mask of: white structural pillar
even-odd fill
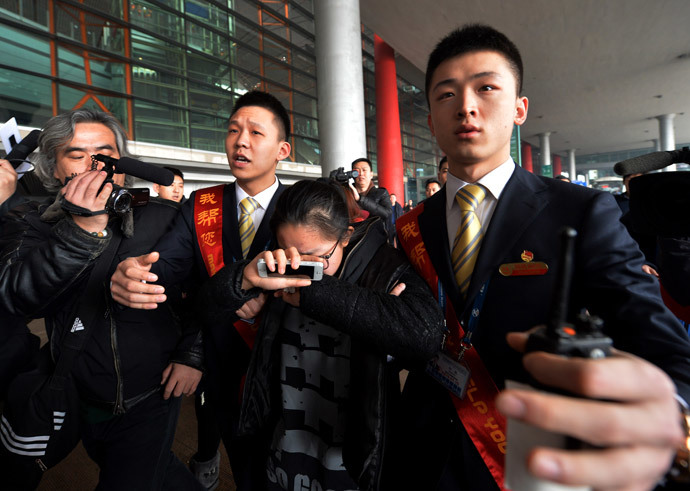
[[[344,166],[348,170],[352,161],[358,158],[367,156],[363,80],[361,26],[359,0],[314,1],[316,62],[317,66],[320,160],[323,175],[328,176],[331,171]]]
[[[577,180],[576,163],[575,153],[575,149],[568,149],[568,171],[571,182]]]
[[[539,173],[542,175],[548,175],[545,174],[552,164],[551,162],[550,139],[550,132],[546,132],[539,135],[540,141],[540,169]]]
[[[665,115],[657,116],[659,123],[659,146],[661,151],[671,151],[675,150],[675,136],[673,120],[676,114],[667,114]],[[677,166],[673,163],[662,170],[667,171],[675,171]]]

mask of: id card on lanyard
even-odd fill
[[[445,350],[446,333],[440,351],[428,363],[426,367],[426,373],[460,399],[464,398],[471,375],[471,371],[464,359],[464,354],[466,350],[472,347],[471,339],[478,325],[480,315],[488,285],[488,280],[482,286],[474,302],[467,328],[460,344],[460,349],[456,357],[452,356]],[[438,286],[438,300],[442,311],[446,312],[446,294],[439,279]]]

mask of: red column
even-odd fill
[[[404,201],[403,163],[401,134],[398,99],[395,61],[393,49],[389,46],[378,36],[374,34],[375,64],[377,145],[377,168],[379,185],[397,196],[399,203]]]
[[[522,167],[526,170],[530,172],[534,172],[533,168],[532,147],[529,143],[525,142],[521,142],[522,160]]]
[[[552,157],[553,167],[553,177],[555,177],[561,174],[562,172],[562,160],[561,156],[557,155],[553,155]]]

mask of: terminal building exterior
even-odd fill
[[[293,128],[291,157],[279,165],[278,175],[286,185],[304,177],[316,178],[367,154],[379,178],[388,167],[378,150],[395,146],[396,174],[386,177],[394,181],[393,191],[417,202],[424,197],[424,180],[436,175],[436,165],[442,156],[428,127],[422,72],[391,49],[359,20],[358,0],[17,0],[0,0],[0,124],[13,117],[24,131],[42,126],[52,115],[83,106],[112,113],[124,124],[134,154],[149,162],[179,167],[185,174],[187,196],[193,189],[232,180],[223,149],[227,118],[235,99],[248,90],[265,90],[277,96],[289,111]],[[318,83],[318,64],[334,57],[317,51],[327,42],[328,32],[317,41],[319,8],[354,14],[361,48],[361,79],[363,112],[365,141],[353,155],[324,156],[325,127],[324,114],[330,113],[330,127],[338,116],[330,106],[337,99],[351,97],[347,89],[321,101]],[[536,172],[551,176],[570,169],[560,158],[540,160],[538,148],[521,141],[517,127],[511,148],[514,159]],[[392,59],[394,65],[384,93],[394,97],[392,108],[376,96],[376,72]],[[610,162],[584,155],[596,166],[611,166],[617,156]],[[340,18],[324,22],[327,31],[339,26]],[[344,121],[335,136],[342,140],[348,124]],[[633,152],[639,155],[655,149],[651,148]]]
[[[149,162],[178,166],[186,174],[186,195],[196,188],[231,179],[223,149],[228,117],[235,99],[248,90],[265,90],[278,97],[289,111],[293,128],[291,158],[279,166],[278,175],[285,184],[304,177],[322,176],[318,111],[314,8],[312,0],[164,0],[160,1],[120,0],[0,0],[0,124],[14,116],[21,127],[40,128],[52,115],[83,106],[112,113],[123,123],[135,154]],[[397,81],[404,176],[413,199],[417,202],[417,186],[423,195],[423,180],[436,175],[436,165],[441,156],[427,125],[427,109],[423,90],[398,74]],[[361,35],[367,154],[377,168],[374,56],[374,33],[362,25]],[[349,160],[336,166],[349,166]]]

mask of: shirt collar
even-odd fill
[[[478,180],[477,183],[481,184],[487,189],[489,194],[497,201],[515,169],[515,164],[511,156],[505,162]],[[446,209],[450,210],[455,202],[455,196],[458,190],[471,183],[466,182],[459,178],[448,172],[446,186]]]
[[[256,195],[252,196],[259,204],[262,209],[267,210],[271,200],[277,189],[279,185],[279,182],[277,178],[275,178],[274,183],[270,186]],[[249,196],[236,182],[236,186],[237,207],[241,201],[241,200]]]

